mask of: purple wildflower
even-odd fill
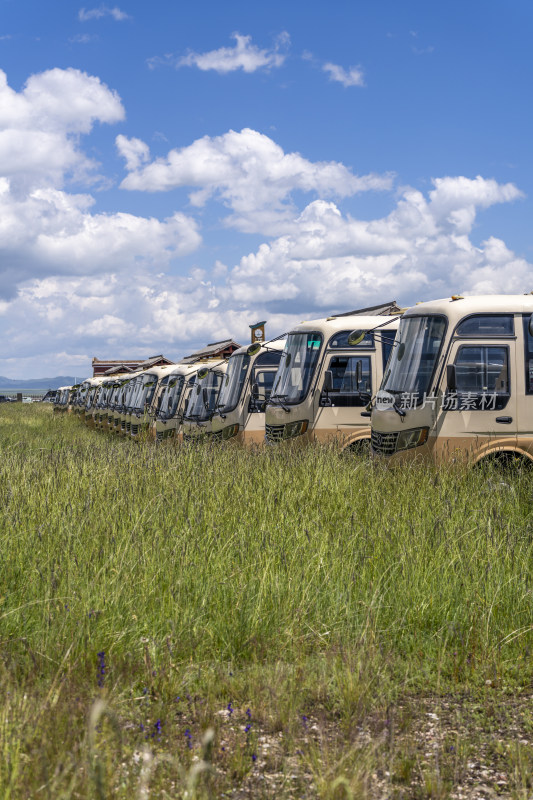
[[[104,677],[106,672],[105,651],[101,651],[97,653],[98,661],[98,686],[101,688],[104,684]]]

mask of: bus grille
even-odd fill
[[[157,441],[161,441],[168,438],[173,438],[175,435],[176,429],[174,428],[169,428],[171,429],[157,431],[156,433],[156,437]]]
[[[389,456],[396,452],[397,442],[399,434],[398,432],[386,433],[380,433],[372,429],[371,434],[371,446],[374,453],[384,456]]]
[[[265,437],[268,442],[275,442],[283,440],[285,425],[265,425]]]

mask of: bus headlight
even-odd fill
[[[428,427],[412,429],[400,432],[398,436],[396,448],[398,450],[411,449],[423,445],[427,440],[429,431]]]
[[[284,426],[283,439],[292,438],[305,433],[308,427],[308,420],[294,421],[296,422],[288,423]]]
[[[231,438],[238,434],[239,430],[239,423],[235,423],[237,424],[229,425],[222,429],[222,440],[226,440]]]

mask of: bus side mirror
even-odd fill
[[[258,382],[254,382],[252,386],[251,393],[253,399],[256,400],[259,398],[259,387],[257,383]]]
[[[529,335],[533,337],[533,314],[529,317],[528,328]]]
[[[208,402],[208,395],[207,388],[203,386],[202,391],[202,399],[205,409],[208,410],[209,403]]]
[[[356,346],[360,344],[363,340],[367,332],[366,330],[360,330],[358,329],[351,332],[348,337],[348,346]]]
[[[324,376],[324,380],[323,389],[327,394],[333,390],[333,376],[331,370],[326,370]]]
[[[451,392],[455,392],[457,388],[456,371],[456,364],[447,364],[447,389]]]

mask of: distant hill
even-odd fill
[[[27,380],[17,379],[10,379],[0,375],[0,394],[2,390],[7,391],[23,390],[32,391],[45,391],[49,389],[56,389],[62,386],[74,384],[76,379],[72,376],[58,376],[51,378],[44,378]]]

